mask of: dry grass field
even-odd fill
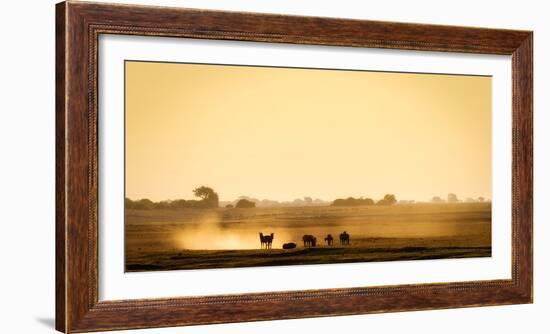
[[[419,204],[384,206],[339,207],[321,206],[277,208],[218,209],[142,210],[126,210],[125,230],[126,272],[145,271],[286,265],[431,259],[435,259],[491,256],[491,203],[458,203],[454,204]],[[259,232],[266,234],[274,233],[272,249],[260,249]],[[317,247],[303,247],[302,236],[306,234],[314,235],[317,239]],[[350,245],[340,245],[338,237],[345,230],[350,236]],[[328,246],[323,240],[328,233],[335,238],[334,245]],[[282,243],[293,242],[299,247],[289,250],[282,249]]]

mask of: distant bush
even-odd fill
[[[458,203],[459,201],[459,200],[456,194],[452,193],[449,193],[447,197],[447,202],[450,203]]]
[[[383,199],[379,200],[377,203],[377,205],[392,205],[396,203],[397,201],[395,195],[391,194],[386,194]]]
[[[153,205],[155,209],[170,209],[172,204],[171,203],[170,201],[162,201],[158,202],[153,204]]]
[[[443,203],[445,202],[442,198],[438,196],[434,196],[433,198],[432,196],[431,202],[434,203]]]
[[[395,195],[391,194],[386,194],[383,199],[376,202],[370,198],[357,198],[349,197],[345,199],[337,199],[333,201],[332,206],[361,206],[382,205],[392,205],[398,202],[397,201]]]
[[[126,207],[130,209],[145,210],[153,209],[155,207],[155,203],[148,199],[143,199],[136,201],[132,201],[126,198],[125,201]]]
[[[125,198],[125,208],[128,209],[133,209],[134,202],[130,199],[129,198]]]
[[[235,206],[237,208],[255,208],[256,205],[255,202],[250,201],[245,199],[242,199],[238,201]]]
[[[356,198],[350,197],[346,199],[337,199],[333,201],[332,206],[365,206],[374,205],[375,203],[372,199],[368,198]]]
[[[187,206],[187,201],[183,199],[179,199],[170,202],[170,207],[171,209],[175,209],[186,208]]]
[[[224,207],[228,208],[232,208],[235,207],[231,204],[228,204]]]

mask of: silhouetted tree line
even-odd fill
[[[384,198],[376,202],[370,198],[355,198],[351,197],[344,199],[337,199],[333,201],[332,206],[359,206],[382,205],[392,205],[397,202],[396,197],[392,194],[386,194]]]
[[[346,199],[337,199],[333,201],[332,206],[364,206],[373,205],[375,204],[374,200],[373,200],[369,198],[356,198],[350,197]]]
[[[171,209],[194,208],[217,208],[219,205],[219,195],[211,188],[202,186],[192,190],[195,196],[200,198],[200,200],[190,200],[180,199],[169,201],[154,202],[148,199],[142,199],[134,201],[128,198],[125,198],[125,208],[128,209],[144,210],[159,209]]]
[[[445,201],[442,197],[438,196],[433,196],[430,202],[433,203],[446,203],[444,202],[451,203],[485,203],[486,199],[485,198],[480,196],[476,199],[469,197],[463,200],[463,201],[459,199],[457,195],[453,193],[449,193],[447,196],[447,201]]]
[[[254,202],[256,207],[293,207],[316,206],[323,206],[330,205],[331,202],[324,201],[318,198],[314,199],[311,197],[298,198],[291,201],[279,201],[267,199],[260,199],[247,196],[240,196],[239,198],[233,201],[228,201],[220,202],[220,205],[227,208],[231,207],[235,207],[240,200],[244,199],[251,202]]]

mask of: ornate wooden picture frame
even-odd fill
[[[264,320],[464,307],[530,303],[533,299],[532,200],[533,166],[533,34],[529,31],[507,30],[307,17],[106,4],[66,1],[56,6],[56,329],[65,332],[78,332]],[[512,243],[511,279],[329,289],[154,299],[99,301],[98,293],[98,39],[101,34],[130,35],[301,44],[483,54],[508,55],[512,57]]]

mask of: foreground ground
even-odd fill
[[[312,207],[284,208],[151,210],[128,210],[126,214],[126,271],[139,271],[220,268],[304,264],[339,263],[473,257],[491,257],[491,206],[486,203],[469,204],[422,204],[385,207]],[[260,249],[259,232],[266,234],[274,233],[273,250]],[[319,247],[304,248],[300,239],[305,233],[317,236]],[[352,238],[349,246],[339,246],[338,234],[346,230]],[[334,246],[326,246],[323,240],[328,233],[336,238]],[[299,247],[290,251],[281,249],[282,243],[295,242]]]
[[[202,269],[286,265],[309,264],[347,263],[364,262],[431,259],[478,257],[486,257],[491,255],[491,247],[416,247],[394,248],[364,248],[318,247],[316,248],[300,248],[293,250],[283,250],[279,249],[266,251],[254,250],[202,250],[168,251],[138,256],[131,259],[126,267],[128,272],[189,269]]]

